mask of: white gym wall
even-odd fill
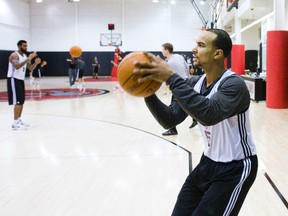
[[[123,43],[122,50],[130,51],[139,50],[160,51],[162,43],[171,42],[177,51],[190,51],[195,44],[195,39],[201,33],[200,29],[203,25],[189,0],[176,0],[176,5],[171,5],[169,0],[160,1],[154,4],[151,0],[81,0],[80,3],[69,3],[68,0],[43,0],[43,3],[36,3],[35,0],[30,0],[30,29],[31,35],[30,48],[34,50],[43,51],[66,51],[74,44],[81,46],[84,51],[113,51],[115,47],[100,47],[99,43],[100,37],[100,33],[109,33],[108,27],[108,23],[115,23],[115,28],[114,33],[121,33]],[[203,12],[207,13],[207,9]]]
[[[109,33],[107,26],[110,23],[115,23],[115,28],[114,33],[121,33],[122,37],[123,45],[122,49],[127,51],[138,50],[160,51],[161,45],[165,42],[172,42],[176,51],[190,51],[195,43],[195,39],[200,34],[200,29],[203,25],[189,0],[176,0],[176,5],[171,5],[169,0],[161,0],[157,3],[153,3],[152,0],[83,0],[79,3],[69,3],[68,0],[43,0],[43,3],[38,3],[34,0],[0,0],[0,31],[1,33],[0,50],[12,50],[16,49],[16,42],[21,39],[26,39],[29,44],[29,50],[46,51],[66,51],[74,44],[80,45],[84,51],[113,51],[114,47],[100,47],[99,43],[100,37],[100,33]],[[206,8],[208,4],[204,6],[199,5],[200,9],[209,20],[210,16]]]
[[[0,50],[17,50],[17,43],[20,39],[24,39],[30,41],[30,16],[29,1],[19,0],[0,0],[0,38],[1,36],[0,44]]]

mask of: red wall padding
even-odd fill
[[[242,44],[235,44],[232,46],[231,61],[231,67],[232,71],[240,75],[244,75],[245,73],[245,46]]]
[[[267,35],[267,39],[266,62],[267,62],[266,69],[266,106],[269,108],[288,108],[288,31],[268,31]]]

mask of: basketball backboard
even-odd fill
[[[100,36],[100,46],[113,46],[117,47],[122,46],[122,42],[121,35],[120,33],[101,33]]]

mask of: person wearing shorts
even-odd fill
[[[100,62],[99,64],[98,59],[95,55],[93,62],[92,61],[93,73],[93,78],[98,79],[99,72],[100,68]]]
[[[42,78],[43,74],[43,69],[47,64],[47,62],[46,61],[42,61],[39,57],[36,57],[35,60],[38,59],[40,59],[41,63],[42,64],[38,64],[35,69],[34,69],[32,74],[34,79],[32,83],[33,89],[34,90],[40,91],[40,78]]]
[[[83,75],[86,71],[86,64],[82,59],[80,56],[76,61],[75,63],[76,65],[76,79],[78,82],[78,86],[77,86],[81,92],[83,89],[85,92],[85,84],[83,79]]]
[[[9,57],[9,61],[7,77],[7,83],[8,101],[9,105],[14,105],[14,120],[12,124],[12,129],[26,129],[29,125],[22,122],[21,117],[25,100],[25,84],[24,82],[26,70],[27,67],[29,71],[33,71],[35,68],[41,61],[40,59],[35,59],[35,62],[32,66],[30,63],[31,60],[37,56],[36,52],[31,53],[27,58],[26,51],[27,53],[27,41],[21,40],[17,43],[18,51],[13,52]]]
[[[66,60],[68,64],[68,71],[69,79],[70,87],[74,87],[75,86],[76,76],[76,67],[75,58],[73,58],[72,55],[70,59],[66,59]]]

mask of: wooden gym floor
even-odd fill
[[[178,136],[164,137],[160,136],[165,130],[159,126],[147,109],[143,99],[130,96],[120,90],[113,90],[117,82],[86,82],[86,88],[109,89],[109,93],[97,96],[68,99],[29,101],[25,103],[23,114],[23,120],[32,126],[27,130],[12,131],[11,127],[13,112],[13,107],[4,102],[0,103],[0,215],[11,216],[73,216],[96,216],[165,216],[170,215],[178,193],[189,171],[190,161],[192,154],[193,167],[197,164],[202,153],[202,141],[197,127],[189,129],[191,118],[187,118],[181,125],[177,126]],[[287,139],[288,129],[288,109],[267,109],[265,102],[256,103],[251,100],[250,117],[254,140],[257,147],[260,164],[257,178],[247,197],[240,213],[241,216],[259,215],[264,216],[280,216],[288,215],[287,203],[288,195],[288,143]],[[68,77],[46,77],[41,80],[41,88],[68,88]],[[163,87],[157,93],[165,103],[169,103],[171,95],[162,95]],[[6,91],[6,80],[0,80],[0,91]],[[27,90],[31,87],[28,79],[26,83]]]

